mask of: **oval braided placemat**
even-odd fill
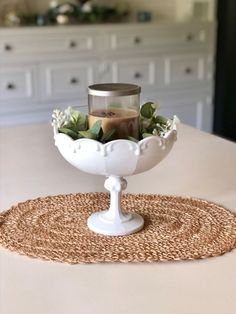
[[[105,193],[83,193],[45,197],[27,201],[14,206],[8,211],[0,215],[0,244],[13,251],[33,257],[62,262],[73,263],[122,262],[143,262],[198,259],[221,255],[236,247],[236,216],[221,206],[203,200],[169,196],[137,194],[122,194],[122,205],[124,209],[141,214],[145,220],[145,228],[134,235],[114,237],[99,235],[89,230],[86,223],[88,216],[95,211],[106,209],[109,205],[109,195]]]

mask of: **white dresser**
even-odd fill
[[[171,23],[163,23],[91,25],[82,26],[46,27],[0,28],[0,126],[49,121],[53,108],[61,108],[71,105],[80,106],[85,112],[87,108],[87,86],[94,83],[107,82],[128,82],[137,84],[142,87],[142,101],[158,101],[161,105],[161,113],[170,117],[176,113],[183,122],[207,131],[211,131],[213,109],[212,104],[214,64],[215,23],[205,22]]]

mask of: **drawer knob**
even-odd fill
[[[190,33],[186,36],[187,43],[188,42],[189,42],[193,41],[194,37],[194,35]]]
[[[73,84],[78,84],[79,82],[80,81],[76,78],[71,78],[70,83]]]
[[[188,66],[185,70],[185,73],[188,74],[192,74],[193,73],[193,69],[189,67]]]
[[[11,83],[8,83],[6,87],[7,90],[14,90],[16,88],[15,84]]]
[[[69,46],[71,48],[75,48],[77,45],[78,44],[74,41],[70,41]]]
[[[11,45],[7,44],[5,44],[4,49],[6,51],[11,51],[13,48]]]
[[[134,75],[134,78],[137,79],[141,78],[142,76],[142,74],[138,72],[137,71]]]
[[[134,40],[135,45],[136,44],[140,44],[142,41],[140,37],[135,37]]]

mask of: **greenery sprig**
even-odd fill
[[[86,138],[96,140],[102,143],[106,143],[113,140],[113,136],[116,130],[112,129],[105,133],[102,128],[102,120],[97,120],[90,129],[88,123],[88,116],[82,113],[69,107],[65,111],[61,111],[57,109],[53,111],[52,118],[52,125],[58,129],[59,133],[63,133],[66,134],[75,140],[77,139]],[[159,136],[163,137],[170,131],[174,128],[179,121],[179,119],[175,116],[171,119],[165,117],[157,114],[157,110],[159,109],[159,105],[152,102],[148,102],[141,106],[139,120],[139,139],[128,137],[129,140],[136,142],[150,136]]]
[[[52,120],[52,125],[58,129],[59,133],[63,133],[69,136],[74,140],[83,138],[87,138],[96,140],[102,142],[100,143],[105,143],[111,140],[115,130],[109,130],[108,132],[104,133],[101,125],[102,121],[100,120],[96,121],[92,127],[93,128],[88,128],[88,116],[79,111],[74,110],[69,106],[65,111],[61,111],[57,109],[53,111]]]

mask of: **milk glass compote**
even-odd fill
[[[122,96],[121,91],[117,85],[113,95],[114,86],[111,86],[104,90],[107,93],[110,87],[110,94],[105,96],[100,89],[101,96],[97,97],[114,97],[116,102],[105,101],[106,107],[102,107],[102,102],[99,102],[100,108],[94,108],[94,102],[90,103],[90,114],[96,117],[97,111],[101,109],[105,113],[103,122],[104,128],[117,127],[123,123],[124,125],[116,134],[117,138],[105,144],[95,140],[85,138],[74,140],[66,134],[59,133],[58,128],[54,126],[54,134],[55,144],[64,158],[72,165],[77,168],[90,174],[107,176],[104,187],[110,192],[110,204],[109,208],[93,213],[88,219],[87,224],[89,229],[97,233],[112,236],[122,236],[131,234],[142,229],[144,224],[144,220],[142,216],[133,212],[127,212],[121,205],[121,192],[127,188],[127,182],[125,177],[141,173],[149,170],[154,167],[167,156],[174,144],[177,133],[175,127],[166,133],[164,137],[156,136],[151,136],[143,139],[137,143],[123,138],[122,131],[126,132],[125,128],[135,130],[136,125],[134,121],[136,115],[120,115],[120,110],[133,110],[132,114],[137,111],[135,102],[132,108],[132,101],[129,102],[129,106],[125,106],[127,100],[123,100],[122,107],[118,101]],[[133,95],[134,90],[138,96],[141,90],[134,85],[130,85],[125,89],[126,93],[125,97]],[[116,121],[107,121],[111,119],[120,119],[118,124]],[[106,116],[110,112],[115,113],[110,117]],[[131,95],[127,95],[130,86],[131,90]],[[120,94],[116,95],[118,89]],[[110,104],[117,105],[114,107]],[[135,133],[131,134],[135,137]],[[125,87],[120,86],[121,89]]]

